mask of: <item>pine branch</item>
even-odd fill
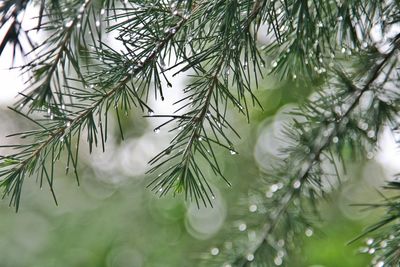
[[[192,93],[188,96],[192,101],[177,110],[179,111],[191,105],[192,109],[182,116],[171,115],[169,121],[161,126],[175,122],[179,125],[172,130],[179,130],[183,128],[173,139],[167,148],[151,160],[150,164],[155,166],[148,171],[152,173],[166,167],[150,184],[151,188],[162,196],[166,194],[172,189],[176,193],[185,192],[185,198],[195,201],[199,207],[200,200],[204,206],[212,205],[213,192],[201,169],[198,165],[199,156],[205,161],[214,173],[220,176],[230,185],[223,175],[217,161],[213,147],[214,144],[229,150],[231,154],[236,154],[229,137],[224,133],[223,124],[237,134],[231,125],[220,115],[219,98],[222,100],[221,104],[226,106],[228,100],[238,107],[240,111],[246,110],[237,99],[229,92],[227,78],[224,82],[219,80],[220,76],[228,77],[231,67],[237,79],[233,81],[238,88],[239,100],[244,97],[244,89],[251,93],[250,86],[242,89],[243,79],[240,73],[243,69],[242,64],[239,68],[232,55],[228,52],[232,46],[232,40],[239,40],[245,36],[250,36],[250,27],[265,5],[266,1],[255,1],[246,17],[235,21],[235,11],[240,8],[234,0],[228,3],[215,3],[215,7],[221,5],[221,8],[225,8],[230,16],[226,17],[223,22],[217,21],[209,23],[218,23],[221,30],[222,37],[217,38],[211,45],[210,51],[208,56],[193,55],[189,62],[199,62],[188,65],[200,74],[195,75],[199,80],[188,86],[187,93]],[[238,49],[239,54],[242,50],[241,45],[245,40],[236,42],[234,50]],[[253,63],[257,64],[257,51],[254,47]],[[203,64],[211,63],[211,70],[203,70]],[[182,103],[187,97],[177,102]],[[253,44],[254,40],[250,39],[249,43]],[[207,123],[210,129],[205,128]],[[230,67],[233,60],[234,66]],[[154,131],[159,131],[160,127]],[[239,32],[236,27],[240,28]]]
[[[101,132],[103,132],[101,120],[101,116],[102,106],[106,105],[106,113],[109,106],[107,102],[127,89],[127,84],[134,77],[146,68],[156,57],[160,52],[171,40],[175,34],[184,24],[186,20],[183,17],[175,27],[177,31],[169,31],[166,35],[147,58],[143,60],[142,64],[136,68],[122,79],[117,85],[107,92],[97,94],[97,99],[92,99],[92,104],[88,106],[84,106],[73,112],[75,116],[71,118],[62,118],[55,126],[51,125],[47,126],[40,124],[38,125],[45,131],[34,133],[32,137],[41,140],[31,144],[31,148],[28,147],[30,152],[27,156],[23,145],[22,155],[16,154],[12,156],[2,156],[0,165],[4,165],[8,168],[0,172],[0,176],[5,177],[0,182],[0,187],[4,187],[4,196],[8,195],[12,192],[12,197],[10,203],[14,205],[18,211],[22,185],[25,175],[29,174],[32,175],[35,171],[41,176],[40,180],[42,180],[44,175],[48,176],[45,168],[44,161],[48,155],[48,150],[54,151],[54,147],[59,146],[60,152],[65,146],[69,157],[73,163],[74,171],[77,177],[77,153],[75,156],[69,147],[71,141],[63,143],[65,139],[71,140],[72,135],[77,135],[78,141],[85,124],[87,128],[89,135],[96,132],[93,122],[93,116],[97,113],[100,117],[99,127]],[[145,106],[151,110],[142,100],[138,99],[141,106]],[[51,166],[52,170],[55,160],[52,156]],[[50,175],[47,180],[52,181],[54,175]],[[50,189],[53,191],[52,182],[49,182]],[[47,138],[43,140],[43,134],[48,134]],[[91,144],[94,140],[90,138],[89,143]],[[14,148],[22,148],[18,144]],[[37,165],[39,157],[41,164]],[[79,95],[74,96],[79,98]]]
[[[150,115],[145,117],[160,117],[169,119],[154,130],[170,126],[176,134],[168,146],[150,161],[150,172],[158,175],[149,186],[161,196],[169,192],[184,193],[186,198],[204,206],[211,205],[214,196],[210,182],[203,171],[206,167],[226,181],[218,162],[216,148],[227,149],[231,155],[236,154],[230,135],[240,135],[227,118],[228,107],[232,106],[249,119],[249,106],[259,104],[253,92],[263,74],[264,61],[263,52],[267,53],[273,72],[283,78],[308,75],[312,80],[323,78],[323,90],[315,92],[307,103],[291,114],[296,118],[282,131],[287,145],[281,151],[285,156],[271,171],[269,179],[275,181],[267,193],[268,200],[259,201],[265,207],[268,223],[262,224],[259,239],[244,251],[235,251],[233,257],[234,266],[281,264],[294,243],[296,233],[311,231],[308,208],[316,209],[317,201],[325,195],[324,178],[329,175],[322,165],[325,159],[336,171],[332,176],[340,179],[337,161],[344,163],[342,149],[347,146],[355,153],[364,154],[364,151],[376,146],[379,133],[385,123],[397,127],[399,93],[384,86],[388,84],[399,85],[397,75],[399,35],[394,38],[390,52],[386,54],[379,53],[369,35],[372,30],[381,25],[382,33],[400,22],[398,1],[320,1],[240,1],[236,0],[200,1],[126,1],[118,8],[112,0],[105,0],[100,15],[106,15],[107,33],[116,32],[123,49],[119,53],[101,38],[101,22],[91,0],[73,2],[41,1],[38,29],[50,33],[49,38],[30,52],[39,56],[21,69],[31,74],[31,86],[15,111],[35,124],[38,129],[11,135],[31,139],[31,143],[3,146],[16,150],[9,155],[0,157],[0,186],[4,191],[3,197],[11,196],[10,203],[18,210],[23,182],[26,177],[36,174],[41,186],[46,180],[57,205],[53,184],[55,162],[65,155],[67,160],[66,171],[72,165],[78,182],[77,167],[81,133],[86,130],[90,153],[100,141],[103,148],[107,138],[107,119],[110,109],[114,108],[121,135],[123,131],[119,114],[136,106],[153,113],[147,102],[152,87],[156,100],[159,96],[164,100],[162,80],[172,87],[165,74],[166,70],[178,73],[192,72],[182,98],[176,102],[177,111],[170,115]],[[7,43],[20,45],[17,32],[21,22],[16,19],[30,1],[22,1],[12,10],[13,0],[0,4],[0,28],[4,27],[6,21],[14,21],[0,45],[0,55]],[[373,206],[385,207],[391,212],[382,220],[366,230],[370,233],[384,227],[393,226],[388,231],[398,234],[398,199],[386,199],[385,204]],[[362,68],[346,66],[362,74],[349,76],[342,71],[343,67],[333,69],[335,60],[346,61],[354,52],[368,59]],[[390,247],[382,252],[384,262],[397,263],[399,252],[390,240]],[[258,37],[262,25],[267,27],[267,44],[260,50]],[[363,107],[361,99],[371,93],[371,105]],[[71,147],[76,138],[76,148]]]
[[[68,83],[68,77],[72,68],[80,79],[84,80],[83,73],[81,66],[81,57],[88,49],[89,44],[97,45],[96,39],[101,37],[101,19],[97,17],[93,1],[89,0],[84,1],[77,0],[66,2],[51,1],[51,3],[41,2],[38,18],[38,26],[28,30],[28,32],[38,32],[49,35],[45,40],[38,45],[33,46],[33,49],[25,56],[30,56],[34,58],[28,63],[21,67],[22,72],[31,76],[28,80],[29,85],[21,94],[22,98],[15,104],[16,108],[21,110],[24,107],[29,106],[28,112],[33,113],[38,109],[47,108],[51,105],[55,112],[60,112],[60,107],[66,104],[65,96],[70,94]],[[104,10],[100,12],[99,17],[104,15]],[[91,20],[95,20],[94,26]]]
[[[3,38],[0,42],[0,57],[3,52],[7,44],[13,44],[13,60],[16,54],[17,48],[22,52],[24,52],[24,49],[20,39],[22,34],[28,41],[31,46],[33,45],[29,37],[25,31],[21,27],[22,22],[17,18],[25,11],[26,7],[30,1],[26,0],[22,1],[8,0],[4,0],[0,5],[0,29],[6,26],[9,26]]]
[[[277,205],[273,206],[271,213],[270,220],[263,227],[259,241],[246,256],[239,257],[233,261],[233,266],[248,266],[257,260],[256,255],[261,255],[261,251],[265,251],[270,244],[269,238],[274,232],[279,224],[287,220],[286,216],[290,214],[288,210],[292,207],[295,200],[298,201],[303,197],[301,193],[304,186],[314,182],[311,172],[313,171],[316,165],[320,160],[322,154],[337,142],[338,136],[346,135],[346,127],[342,127],[350,121],[352,114],[358,107],[361,98],[368,90],[375,90],[374,85],[382,75],[384,70],[392,59],[398,55],[399,43],[400,34],[392,40],[393,47],[389,53],[382,55],[378,63],[373,66],[365,79],[363,87],[359,88],[352,84],[350,79],[338,71],[336,73],[347,83],[349,95],[345,99],[347,108],[340,115],[336,116],[328,131],[324,130],[324,126],[318,131],[321,138],[315,138],[322,141],[318,142],[314,141],[313,147],[310,147],[312,152],[311,157],[306,159],[306,163],[300,169],[288,185],[287,190],[281,189],[284,193],[277,196],[280,200]],[[286,162],[293,162],[296,154],[292,153],[284,153],[290,155]],[[284,164],[282,173],[286,174],[285,170],[292,168]],[[383,225],[395,219],[392,216],[390,219],[384,221]],[[371,227],[371,230],[381,226],[381,224]],[[315,106],[315,100],[308,104]],[[261,263],[266,259],[262,258],[259,262]],[[319,124],[324,125],[321,121]]]

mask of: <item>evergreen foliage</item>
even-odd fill
[[[226,266],[263,266],[290,265],[289,255],[298,251],[299,235],[311,235],[318,213],[318,202],[334,189],[328,184],[331,179],[339,179],[346,162],[356,159],[372,158],[383,128],[388,127],[397,135],[400,108],[398,51],[400,46],[399,22],[400,2],[396,0],[381,1],[369,0],[287,0],[147,1],[76,0],[66,1],[24,1],[6,0],[0,3],[0,28],[5,33],[0,43],[0,54],[8,43],[33,58],[20,69],[31,77],[13,110],[36,125],[35,129],[13,134],[23,139],[22,143],[8,146],[14,152],[0,157],[0,187],[18,211],[24,179],[35,175],[41,187],[47,184],[57,202],[53,189],[56,162],[66,157],[66,172],[73,171],[79,185],[78,168],[81,135],[86,137],[90,152],[95,145],[104,148],[107,140],[108,116],[115,114],[123,138],[121,116],[134,107],[139,108],[145,116],[167,118],[166,122],[153,130],[157,132],[166,128],[175,134],[166,148],[150,161],[149,172],[157,177],[149,183],[149,188],[160,195],[182,193],[186,199],[200,206],[212,205],[214,196],[209,181],[199,163],[204,161],[215,175],[230,183],[219,166],[216,151],[224,148],[228,154],[236,154],[232,135],[240,136],[227,117],[228,108],[233,107],[249,121],[251,107],[261,105],[253,93],[263,76],[272,74],[282,79],[302,79],[305,84],[320,81],[321,85],[298,110],[292,113],[293,119],[281,134],[287,145],[281,148],[281,157],[274,159],[271,170],[262,170],[265,178],[259,182],[249,209],[263,214],[264,222],[256,222],[256,236],[251,240],[238,240],[233,250],[211,252],[220,256],[207,259],[208,264],[213,261]],[[388,210],[384,218],[364,232],[376,236],[368,245],[367,251],[375,255],[372,266],[398,266],[400,262],[398,243],[399,196],[383,198],[383,203],[367,205],[373,208],[382,207]],[[172,87],[165,74],[166,70],[185,74],[190,78],[173,114],[155,115],[149,103],[150,95],[164,101],[163,82]],[[36,5],[38,24],[28,31],[21,27],[24,11],[31,5]],[[24,47],[21,41],[34,31],[45,32],[49,37],[38,44],[28,41],[29,47]],[[108,44],[105,36],[114,35],[123,48],[120,52]],[[388,183],[387,189],[399,190],[399,182]]]

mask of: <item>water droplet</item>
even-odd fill
[[[282,239],[278,240],[277,244],[279,247],[283,247],[285,243],[286,242]]]
[[[366,241],[367,246],[368,245],[372,245],[374,241],[374,239],[370,238],[369,237]]]
[[[105,13],[105,9],[103,7],[100,12],[100,15],[104,15]]]
[[[65,27],[69,28],[70,27],[73,25],[73,20],[69,21],[65,23]]]
[[[341,50],[342,53],[345,53],[346,51],[347,50],[343,47]]]
[[[278,256],[274,258],[274,261],[275,265],[279,266],[282,265],[283,261],[281,257]]]
[[[49,107],[47,110],[47,114],[50,115],[51,113],[51,109]]]
[[[210,252],[211,252],[211,255],[216,256],[219,254],[219,249],[215,247],[213,248],[212,248]]]
[[[268,190],[265,194],[266,198],[272,198],[273,196],[273,192],[269,191]]]
[[[278,63],[275,61],[274,60],[271,64],[271,65],[273,68],[277,67]]]
[[[155,128],[154,131],[155,133],[159,133],[160,132],[160,128]]]
[[[249,206],[249,211],[252,212],[256,212],[257,210],[257,205],[253,204]]]
[[[305,235],[308,237],[311,237],[313,234],[313,229],[309,228],[308,227],[305,231]]]
[[[79,13],[83,13],[85,9],[85,5],[84,4],[80,6],[82,7],[79,8]]]
[[[372,152],[368,152],[366,157],[368,158],[366,159],[371,159],[375,156],[374,155]]]
[[[272,193],[276,192],[279,188],[277,184],[274,184],[270,186],[270,190]]]
[[[163,58],[160,58],[160,66],[161,70],[165,70],[166,66],[165,62],[164,62]]]
[[[296,189],[300,188],[301,184],[302,183],[298,180],[296,180],[295,182],[294,180],[293,187],[295,189]]]
[[[372,255],[373,254],[374,254],[376,250],[374,249],[376,248],[370,248],[368,252],[368,253]]]
[[[155,113],[151,110],[148,110],[148,114],[149,116],[153,116],[154,114]]]
[[[363,43],[362,41],[362,48],[364,48],[364,49],[368,47],[368,43],[364,41]]]
[[[385,240],[381,241],[380,244],[381,248],[383,248],[387,247],[387,241]]]
[[[278,257],[283,258],[285,254],[283,250],[279,250],[277,254]]]
[[[296,79],[297,77],[297,75],[295,74],[293,74],[293,79]]]
[[[376,263],[375,267],[384,267],[384,261],[380,261]]]
[[[375,131],[371,130],[369,132],[368,130],[367,136],[370,138],[374,138],[375,136]]]
[[[226,76],[229,76],[230,72],[230,66],[226,66],[224,72]]]
[[[246,257],[247,260],[249,261],[253,261],[254,259],[254,255],[251,253],[249,253]]]
[[[362,130],[367,130],[368,128],[368,123],[361,121],[359,121],[357,125],[359,129],[360,128]]]
[[[340,16],[336,19],[339,21],[343,21],[343,17],[341,16]]]
[[[237,153],[235,150],[231,149],[230,150],[230,154],[232,155],[236,155]]]
[[[186,21],[190,16],[190,13],[187,11],[185,11],[183,15],[183,17]]]
[[[54,118],[54,114],[51,114],[50,117],[51,120],[55,119]]]
[[[159,192],[162,192],[163,190],[163,188],[161,188],[160,187]]]
[[[247,225],[244,223],[240,223],[238,227],[239,231],[243,232],[244,231],[247,229]]]
[[[339,139],[336,135],[335,137],[332,138],[332,142],[334,143],[338,143]]]
[[[95,23],[96,27],[100,27],[100,21],[98,20],[97,19]]]
[[[70,127],[71,126],[71,122],[69,120],[66,124],[67,127]]]

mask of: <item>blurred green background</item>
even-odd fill
[[[246,119],[233,110],[228,115],[243,138],[233,140],[239,154],[232,156],[226,151],[218,152],[223,169],[232,184],[230,189],[218,178],[209,173],[209,178],[216,192],[215,207],[198,209],[194,204],[184,202],[182,196],[161,198],[156,197],[146,186],[152,178],[145,174],[147,161],[166,145],[171,136],[166,130],[156,134],[152,130],[160,122],[145,119],[135,110],[124,119],[126,141],[121,141],[117,129],[109,128],[111,136],[104,155],[99,150],[89,155],[83,141],[80,166],[81,186],[77,186],[73,175],[64,175],[63,164],[59,164],[55,188],[59,206],[55,206],[47,186],[41,190],[33,178],[26,179],[19,213],[8,207],[7,198],[0,202],[0,267],[78,267],[82,266],[111,267],[161,267],[198,266],[202,253],[210,253],[210,249],[227,240],[234,240],[235,230],[230,231],[238,220],[246,221],[248,216],[253,216],[246,205],[249,194],[261,176],[259,169],[268,166],[268,153],[274,153],[276,146],[270,138],[279,131],[280,120],[286,120],[284,112],[303,101],[315,88],[297,81],[282,84],[266,79],[256,93],[265,109],[255,108],[251,115],[251,122],[246,125]],[[373,188],[380,184],[384,176],[380,165],[372,161],[348,165],[349,170],[342,184],[325,200],[321,201],[322,230],[309,237],[304,236],[303,254],[298,256],[295,267],[348,267],[367,266],[371,256],[359,253],[360,242],[352,245],[347,245],[367,224],[373,222],[377,215],[348,205],[379,198]],[[30,129],[31,125],[2,106],[0,114],[1,126],[1,145],[13,141],[2,137],[21,129]]]

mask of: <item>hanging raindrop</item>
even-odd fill
[[[241,231],[242,232],[246,230],[247,229],[247,225],[245,223],[241,223],[241,225],[240,223],[238,227],[239,231]]]
[[[66,22],[65,25],[66,28],[70,28],[73,24],[73,23],[72,19],[71,21]]]
[[[307,237],[311,237],[313,234],[313,229],[309,228],[307,228],[305,232],[305,234]]]
[[[278,256],[274,258],[274,262],[276,266],[278,266],[282,265],[283,261],[281,257]]]
[[[374,241],[374,239],[373,238],[369,238],[366,240],[366,244],[368,245],[372,245]]]
[[[253,261],[254,259],[254,255],[251,253],[249,253],[246,257],[247,260],[249,261]]]
[[[165,62],[164,62],[163,58],[160,58],[160,66],[161,70],[165,70],[166,66]]]
[[[257,210],[257,205],[253,204],[249,206],[249,211],[252,212],[256,212]]]
[[[374,138],[375,136],[375,132],[373,130],[369,130],[371,131],[368,131],[367,136],[370,138]]]
[[[302,183],[298,180],[296,180],[295,182],[294,180],[293,187],[295,189],[296,189],[300,188],[301,184]]]
[[[210,252],[211,252],[211,255],[216,256],[219,254],[219,249],[215,247],[213,248],[212,248]]]

